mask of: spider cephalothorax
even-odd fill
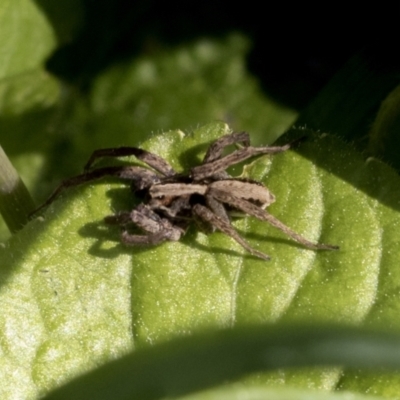
[[[288,149],[290,145],[270,147],[251,147],[249,136],[246,132],[228,134],[221,137],[210,146],[201,165],[192,168],[188,174],[179,174],[163,158],[142,149],[134,147],[124,147],[95,150],[85,167],[85,173],[63,181],[60,185],[45,203],[34,212],[51,203],[63,189],[108,176],[114,176],[130,181],[134,192],[140,192],[144,200],[131,211],[122,212],[105,218],[106,223],[122,226],[121,241],[127,245],[156,245],[168,240],[177,241],[185,233],[191,221],[196,221],[199,228],[207,232],[212,232],[216,229],[230,236],[252,254],[268,261],[269,256],[253,248],[239,235],[230,222],[230,214],[233,209],[271,224],[301,244],[312,249],[337,249],[337,246],[313,243],[302,237],[266,211],[265,208],[275,201],[274,195],[260,182],[231,177],[226,171],[228,167],[255,156],[280,153]],[[139,166],[116,166],[90,169],[95,160],[104,157],[119,157],[133,155],[152,169]],[[231,144],[242,144],[242,147],[223,157],[223,150]],[[140,229],[144,234],[131,234],[129,228],[133,225]]]

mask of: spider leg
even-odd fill
[[[210,162],[198,166],[191,169],[191,175],[195,181],[198,181],[224,171],[229,167],[252,157],[268,154],[274,154],[286,151],[290,148],[290,144],[285,144],[287,145],[281,146],[254,147],[250,146],[235,151],[228,155]]]
[[[145,168],[134,166],[120,166],[118,167],[109,167],[99,168],[70,178],[63,181],[61,183],[44,203],[35,209],[30,215],[31,217],[45,207],[51,204],[65,189],[83,184],[89,182],[100,179],[106,176],[113,176],[133,181],[137,189],[142,189],[160,180],[158,176]]]
[[[223,204],[218,201],[211,196],[205,196],[206,204],[209,209],[216,215],[223,219],[230,225],[230,219],[226,210]],[[216,228],[214,225],[207,222],[202,218],[195,214],[193,216],[197,226],[201,231],[207,234],[215,233]]]
[[[206,207],[196,203],[193,207],[193,213],[198,217],[207,222],[235,240],[244,248],[253,255],[266,260],[270,260],[269,256],[252,248],[236,231],[232,226],[229,221],[227,221],[223,218],[215,214],[210,210]]]
[[[226,222],[230,223],[230,219],[224,205],[213,197],[208,195],[205,196],[207,207],[212,210],[213,213],[217,215],[221,218],[225,220]]]
[[[90,157],[84,168],[85,171],[89,170],[92,164],[98,159],[104,157],[115,157],[134,156],[165,176],[172,176],[176,174],[176,171],[171,167],[169,163],[159,156],[157,155],[142,149],[134,147],[119,147],[115,148],[108,148],[95,150]]]
[[[340,248],[337,246],[314,243],[306,239],[294,231],[268,212],[252,203],[250,201],[232,196],[221,190],[210,188],[210,194],[222,203],[226,203],[244,212],[257,218],[257,219],[265,221],[282,231],[290,237],[301,244],[311,249],[317,249],[334,250]]]
[[[156,198],[150,199],[148,204],[151,209],[162,213],[166,216],[173,219],[178,218],[185,219],[185,214],[189,214],[191,208],[190,201],[190,195],[183,195],[172,199],[160,198],[162,199]]]
[[[181,235],[186,231],[182,228],[172,224],[169,220],[160,216],[152,210],[146,205],[142,203],[138,205],[135,209],[130,212],[124,212],[109,216],[105,218],[105,223],[125,226],[129,224],[134,224],[149,235],[131,235],[125,230],[122,235],[125,243],[134,245],[137,239],[137,244],[143,244],[147,243],[150,244],[167,240],[175,241],[179,240]]]
[[[176,241],[180,239],[171,239],[167,237],[168,232],[161,231],[153,234],[143,235],[137,235],[131,234],[127,231],[123,231],[121,235],[121,242],[128,246],[148,246],[157,245],[162,243],[168,240]]]
[[[216,215],[221,218],[225,221],[230,225],[231,221],[227,211],[224,205],[213,197],[206,194],[205,198],[207,207]],[[204,219],[196,218],[196,222],[203,232],[208,233],[206,234],[215,232],[216,228],[214,225],[205,223]]]
[[[222,136],[209,147],[202,164],[208,163],[220,158],[224,148],[230,145],[237,143],[242,143],[246,147],[250,146],[250,138],[248,133],[244,132],[238,133],[233,133]]]
[[[161,217],[145,205],[141,204],[130,213],[125,213],[115,216],[118,222],[118,217],[123,224],[127,224],[127,214],[129,215],[130,221],[147,233],[146,235],[137,235],[131,234],[126,230],[123,231],[121,235],[121,241],[125,244],[130,246],[141,245],[155,245],[168,240],[171,241],[178,241],[185,232],[185,230],[177,225],[173,225],[168,219]],[[112,215],[108,220],[113,217]]]
[[[197,214],[193,213],[193,220],[195,223],[197,230],[207,235],[214,233],[216,229],[215,226],[212,225],[199,216]]]
[[[130,213],[131,221],[136,225],[145,231],[149,233],[157,233],[161,231],[171,231],[171,233],[176,230],[180,232],[179,237],[184,231],[172,224],[169,219],[162,217],[155,212],[147,206],[143,204],[141,204]],[[168,240],[179,240],[179,238],[175,239],[168,238]]]

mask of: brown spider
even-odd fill
[[[275,201],[275,197],[262,183],[246,179],[234,178],[226,172],[227,168],[254,156],[279,153],[289,149],[290,145],[270,147],[251,147],[248,133],[242,132],[229,134],[221,137],[210,146],[201,164],[191,169],[188,175],[179,174],[162,158],[145,150],[134,147],[125,147],[101,149],[94,151],[84,168],[85,172],[62,182],[44,204],[34,211],[34,213],[53,202],[63,189],[108,176],[113,176],[129,180],[133,191],[143,196],[144,201],[129,212],[122,212],[105,218],[105,223],[123,226],[121,241],[126,245],[156,245],[165,241],[178,241],[186,231],[191,221],[195,220],[202,231],[211,232],[217,229],[230,236],[252,254],[265,260],[270,260],[269,256],[251,247],[237,232],[231,224],[229,215],[232,210],[237,210],[267,222],[279,229],[296,241],[308,248],[332,250],[339,247],[330,245],[313,243],[302,237],[266,211],[265,208]],[[132,155],[149,166],[151,169],[138,166],[112,166],[89,170],[96,159],[104,157],[119,157]],[[241,143],[242,147],[225,156],[221,155],[226,146]],[[132,224],[144,231],[143,235],[130,234],[128,228]]]

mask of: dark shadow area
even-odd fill
[[[133,252],[132,248],[125,246],[120,243],[120,228],[118,227],[107,225],[103,220],[101,220],[85,224],[78,232],[83,238],[93,238],[97,241],[88,249],[88,253],[96,257],[111,259],[117,258],[122,254],[132,254]],[[105,242],[115,242],[115,245],[110,247],[109,245],[105,246]],[[140,251],[141,249],[137,247],[133,251]]]
[[[356,53],[305,108],[296,122],[296,126],[305,126],[310,129],[318,130],[322,132],[334,134],[354,143],[361,151],[368,146],[368,135],[379,108],[386,97],[400,82],[400,59],[395,52],[388,51],[388,47],[383,47],[381,42],[375,41]],[[389,39],[388,46],[392,43]]]
[[[50,139],[51,133],[48,132],[48,122],[54,113],[54,108],[27,111],[22,114],[10,115],[1,115],[0,119],[1,145],[10,157],[33,151],[46,153],[49,147],[48,143]],[[15,140],[15,136],[20,137],[19,132],[31,132],[29,131],[41,132],[41,136],[36,135],[25,135],[23,140]]]
[[[303,108],[319,91],[349,57],[372,40],[385,35],[377,28],[382,20],[390,25],[391,14],[385,5],[370,4],[344,9],[332,1],[306,8],[303,3],[283,3],[275,2],[263,5],[254,1],[243,3],[219,1],[188,2],[181,0],[166,2],[154,0],[141,0],[133,2],[129,0],[90,0],[74,1],[69,6],[61,2],[57,9],[52,2],[47,0],[35,0],[57,28],[58,35],[64,45],[49,59],[48,66],[50,71],[85,90],[89,88],[95,76],[112,64],[135,57],[139,54],[148,53],[178,45],[202,37],[221,37],[233,31],[241,32],[251,39],[253,46],[248,58],[250,71],[258,77],[264,90],[281,102],[298,109]],[[81,18],[70,31],[70,38],[60,27],[60,9],[67,7],[67,13],[75,5],[81,14]]]
[[[122,254],[134,255],[151,250],[155,247],[162,246],[164,243],[154,246],[126,246],[120,242],[120,235],[121,229],[117,226],[106,225],[104,221],[97,221],[92,223],[88,223],[79,230],[79,234],[83,237],[96,239],[96,242],[89,248],[88,253],[94,256],[109,259],[114,259],[118,257]],[[193,249],[214,254],[242,257],[259,260],[261,259],[247,252],[243,254],[228,248],[224,248],[212,246],[206,246],[199,243],[196,239],[193,226],[189,232],[180,239],[180,242]],[[296,247],[303,248],[302,246],[288,240],[270,238],[260,235],[252,235],[252,239],[262,240],[270,242],[281,243],[292,245]],[[109,242],[115,242],[115,245],[110,247]],[[235,239],[231,239],[233,243]]]
[[[224,248],[212,246],[206,246],[200,243],[196,239],[195,234],[188,234],[183,237],[181,241],[183,243],[190,247],[199,251],[205,252],[213,254],[224,255],[238,257],[248,258],[261,261],[262,262],[267,262],[260,258],[255,256],[243,249],[244,253],[241,253],[237,251],[229,249],[228,247]],[[216,234],[224,234],[218,231]],[[234,239],[231,239],[233,244],[235,243]],[[210,236],[214,234],[215,233],[211,233]]]

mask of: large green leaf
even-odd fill
[[[271,255],[273,261],[265,262],[248,254],[230,238],[220,233],[207,236],[192,229],[181,241],[147,249],[125,248],[118,243],[118,230],[104,226],[102,218],[114,211],[132,208],[133,202],[129,189],[114,183],[97,184],[68,191],[45,212],[45,220],[36,220],[11,239],[1,251],[0,256],[3,262],[1,295],[5,320],[2,340],[8,350],[3,357],[1,370],[4,377],[12,375],[18,359],[19,386],[25,393],[48,390],[73,376],[132,348],[137,348],[208,328],[235,326],[243,323],[304,320],[398,325],[394,316],[399,306],[396,289],[400,278],[396,271],[398,255],[397,237],[398,211],[385,205],[397,197],[398,179],[389,168],[373,160],[366,162],[337,139],[326,135],[313,135],[300,148],[298,152],[291,151],[272,157],[264,157],[248,165],[244,174],[263,181],[278,198],[270,212],[309,239],[342,246],[339,251],[314,251],[303,248],[264,223],[246,217],[234,223],[237,228],[256,248]],[[144,147],[167,158],[178,171],[198,163],[209,143],[228,130],[224,123],[215,123],[203,127],[188,135],[175,131],[155,136],[145,143]],[[330,371],[292,372],[250,380],[274,385],[286,382],[292,385],[332,390],[340,385],[344,388],[354,386],[355,379],[334,368]],[[385,394],[383,384],[370,379],[370,393]],[[10,394],[17,383],[10,377],[1,390]],[[380,201],[355,188],[350,181],[369,189]],[[384,387],[396,391],[396,380],[385,379]],[[342,174],[347,174],[347,181],[338,178]]]
[[[116,399],[133,399],[154,400],[160,398],[172,398],[207,387],[211,387],[223,381],[231,380],[251,371],[289,366],[332,364],[344,364],[354,366],[400,368],[400,336],[333,326],[300,326],[280,324],[273,326],[267,324],[234,329],[216,330],[207,334],[197,335],[154,346],[121,358],[77,379],[50,394],[45,400],[59,400],[95,398],[99,400]],[[270,398],[279,400],[288,398],[313,398],[322,392],[299,390],[295,391],[291,388],[284,388],[237,384],[223,386],[218,389],[184,398],[214,399],[244,396],[252,398]],[[346,398],[351,393],[330,394],[324,392],[322,398]]]

